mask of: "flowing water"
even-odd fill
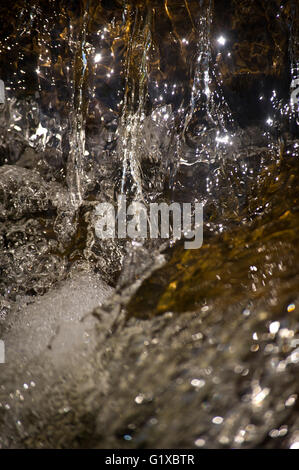
[[[0,111],[0,339],[5,340],[6,364],[0,364],[0,448],[28,447],[206,448],[299,448],[298,379],[299,349],[299,227],[298,36],[299,14],[297,2],[290,0],[267,2],[192,0],[130,0],[32,1],[20,0],[9,6],[0,6],[1,19],[5,18],[0,36],[0,78],[5,84],[5,102]],[[201,202],[204,207],[204,245],[198,250],[185,250],[182,240],[100,240],[95,236],[96,210],[99,201],[116,204],[119,194],[131,201],[154,202]]]

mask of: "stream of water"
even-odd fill
[[[298,382],[299,347],[299,242],[299,161],[298,4],[292,0],[268,2],[193,0],[70,0],[18,0],[11,6],[0,5],[0,17],[7,19],[0,33],[0,76],[5,88],[5,101],[0,110],[0,337],[6,344],[6,364],[0,364],[0,448],[30,447],[199,448],[299,448]],[[204,209],[204,244],[199,250],[184,250],[183,241],[114,239],[101,240],[95,236],[96,206],[103,201],[115,205],[121,194],[131,202],[202,202]]]

